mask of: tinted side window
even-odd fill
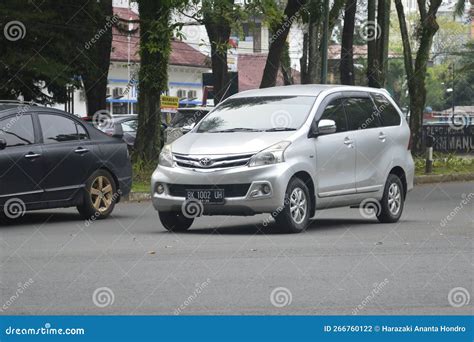
[[[45,144],[50,144],[62,142],[78,140],[83,139],[87,139],[87,134],[82,126],[76,124],[76,122],[63,116],[57,115],[40,114],[39,117],[40,122],[43,136],[43,140]]]
[[[337,128],[336,132],[342,132],[347,131],[347,122],[342,99],[337,99],[330,102],[326,107],[320,119],[325,119],[334,120]]]
[[[34,131],[32,119],[31,115],[24,114],[19,116],[12,116],[7,118],[0,121],[0,138],[5,139],[7,143],[7,147],[29,145],[34,143]]]
[[[379,118],[379,114],[374,105],[372,101],[369,97],[356,97],[352,98],[346,98],[344,103],[348,122],[349,130],[358,130],[362,129],[375,128],[380,126]]]
[[[380,94],[373,94],[374,101],[380,114],[381,121],[383,126],[396,126],[400,125],[401,121],[400,115],[396,109],[386,97]]]

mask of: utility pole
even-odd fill
[[[322,46],[322,50],[321,73],[321,84],[327,84],[328,60],[328,44],[329,36],[328,38],[329,32],[329,0],[324,0],[324,22],[323,27]]]

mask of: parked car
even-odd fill
[[[200,122],[205,115],[211,110],[211,108],[205,107],[191,107],[189,108],[179,108],[177,113],[174,114],[172,119],[169,125],[165,131],[165,143],[168,144],[172,142],[190,131],[196,124]]]
[[[157,167],[152,176],[152,200],[164,227],[171,231],[187,230],[198,215],[250,215],[269,212],[281,226],[294,233],[303,231],[317,210],[338,207],[359,207],[370,212],[372,208],[380,222],[397,222],[401,216],[406,195],[413,187],[414,165],[409,146],[410,130],[399,109],[386,90],[362,87],[315,85],[296,85],[246,91],[232,96],[220,104],[187,134],[162,149]]]
[[[136,135],[138,128],[138,119],[137,115],[131,114],[129,115],[121,115],[111,116],[109,121],[102,125],[98,125],[93,122],[93,117],[84,117],[83,120],[92,124],[97,128],[105,133],[110,136],[114,134],[117,125],[120,124],[123,132],[123,140],[127,145],[130,151],[132,151],[135,143]],[[162,122],[161,127],[163,137],[167,125]]]
[[[107,217],[113,210],[116,203],[130,192],[132,177],[131,164],[126,144],[121,141],[121,130],[117,130],[112,137],[105,134],[72,115],[62,111],[49,108],[31,107],[20,110],[16,108],[0,111],[0,206],[2,215],[12,218],[27,210],[76,206],[82,216],[91,219],[101,219]]]

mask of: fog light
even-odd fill
[[[163,185],[164,184],[158,183],[156,187],[156,193],[161,194],[163,194],[165,190],[165,189]]]
[[[271,188],[268,184],[264,184],[261,189],[262,189],[262,193],[265,194],[269,194],[271,192]]]

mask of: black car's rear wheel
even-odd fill
[[[82,204],[77,206],[77,208],[82,217],[86,219],[103,219],[110,215],[114,208],[117,199],[116,192],[116,184],[111,174],[104,170],[98,170],[93,173],[87,181]]]
[[[190,228],[190,227],[194,221],[194,218],[190,218],[185,216],[181,211],[159,211],[159,217],[161,222],[165,228],[169,231],[178,232],[185,231]]]

